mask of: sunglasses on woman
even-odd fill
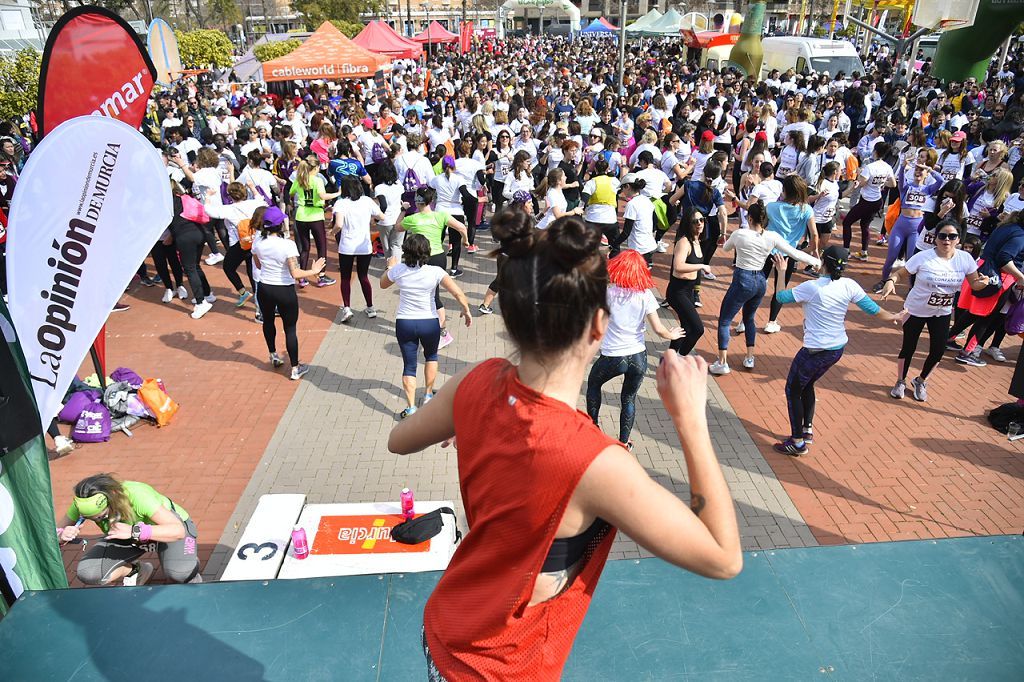
[[[956,241],[960,236],[956,233],[950,233],[939,233],[936,235],[936,239],[946,241]]]

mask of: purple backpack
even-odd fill
[[[88,443],[105,442],[110,439],[111,429],[111,416],[108,408],[101,402],[95,402],[86,407],[81,413],[72,431],[71,436],[74,441]]]
[[[99,390],[93,389],[81,391],[73,393],[59,413],[58,418],[61,422],[70,423],[76,423],[82,411],[94,403],[100,400],[102,394]]]
[[[1024,299],[1012,301],[1006,317],[1005,324],[1005,329],[1008,334],[1015,335],[1024,334]]]

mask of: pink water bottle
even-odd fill
[[[414,497],[412,491],[407,488],[403,488],[401,492],[401,506],[402,514],[406,520],[413,518],[414,514]]]
[[[157,378],[157,380],[156,381],[161,391],[165,393],[166,395],[166,389],[164,383],[161,378]]]
[[[305,530],[301,526],[295,525],[293,529],[291,537],[294,554],[295,558],[301,560],[307,558],[309,554],[309,550]]]

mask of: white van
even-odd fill
[[[831,77],[842,71],[848,76],[855,71],[865,74],[865,67],[855,47],[849,41],[839,41],[822,38],[812,38],[792,36],[762,38],[763,57],[761,77],[765,77],[771,70],[776,69],[783,73],[789,69],[794,69],[798,74],[813,71],[819,74],[827,71]]]

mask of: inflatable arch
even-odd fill
[[[581,17],[579,9],[569,0],[508,0],[498,7],[498,38],[504,38],[506,21],[514,15],[516,9],[525,9],[534,8],[561,12],[569,16],[570,28],[573,32],[579,32],[581,28]]]

